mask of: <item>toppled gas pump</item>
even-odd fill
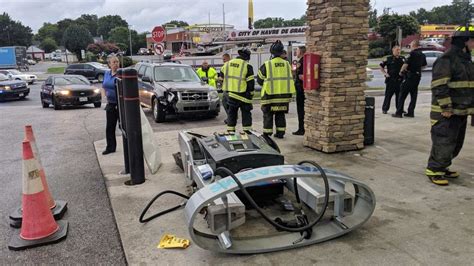
[[[287,165],[276,143],[270,138],[256,132],[231,134],[225,133],[215,133],[210,137],[182,130],[179,134],[180,152],[174,155],[176,162],[184,171],[187,184],[193,192],[185,206],[185,215],[191,240],[201,248],[222,253],[247,254],[270,252],[306,246],[338,237],[357,229],[369,219],[375,208],[375,196],[369,187],[356,179],[329,169],[323,169],[316,162],[304,161],[296,165]]]

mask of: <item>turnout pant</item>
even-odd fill
[[[227,123],[227,131],[231,132],[235,132],[236,128],[237,121],[238,115],[238,110],[241,109],[242,121],[242,128],[244,131],[252,129],[252,116],[251,111],[253,108],[252,104],[246,103],[235,99],[228,98],[228,102]]]
[[[117,124],[119,118],[119,114],[117,106],[117,104],[112,103],[108,103],[105,108],[106,112],[106,144],[107,142],[106,150],[109,151],[115,151],[116,149],[116,137],[115,133]]]
[[[226,113],[227,115],[228,113],[229,106],[228,103],[228,92],[224,91],[222,97],[222,105]]]
[[[422,75],[409,73],[406,79],[401,85],[400,93],[398,101],[397,111],[396,114],[401,115],[403,114],[404,106],[405,101],[408,95],[409,93],[410,95],[410,103],[407,112],[408,115],[414,115],[414,110],[415,110],[418,92],[418,86],[420,82],[421,76]]]
[[[428,166],[427,168],[433,171],[445,171],[450,166],[453,159],[458,155],[462,148],[464,142],[467,124],[467,116],[460,116],[454,115],[449,118],[443,118],[434,124],[431,129],[432,148],[428,162]]]
[[[303,85],[298,82],[299,83],[295,83],[296,91],[296,104],[297,108],[298,124],[298,131],[304,131],[304,120],[305,112],[304,108],[305,96],[304,92]]]
[[[280,133],[280,134],[284,135],[286,130],[286,124],[285,111],[271,111],[271,106],[269,105],[264,105],[263,107],[262,105],[263,117],[263,133],[269,135],[273,134],[273,121],[275,121],[276,131],[276,133]]]
[[[401,82],[401,80],[392,78],[391,77],[386,80],[386,85],[385,96],[384,101],[382,107],[382,111],[383,111],[387,112],[390,108],[392,96],[395,95],[395,101],[396,109],[398,109],[398,102],[400,90]]]

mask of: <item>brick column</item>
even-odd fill
[[[307,20],[309,27],[306,36],[308,51],[322,55],[320,70],[320,89],[316,91],[307,91],[305,105],[305,130],[304,145],[328,153],[362,149],[364,138],[363,134],[365,103],[364,91],[366,87],[366,71],[368,51],[368,18],[369,0],[308,0]]]

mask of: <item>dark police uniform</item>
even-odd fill
[[[407,112],[407,116],[414,116],[414,110],[415,110],[418,91],[418,86],[420,82],[421,76],[421,68],[427,65],[426,56],[422,53],[421,49],[416,49],[411,51],[409,56],[406,62],[408,65],[406,77],[401,86],[400,95],[398,101],[398,103],[396,115],[401,116],[404,110],[404,103],[409,93],[410,95],[410,103]]]
[[[295,76],[296,101],[297,110],[298,122],[298,132],[300,132],[304,133],[305,129],[304,128],[304,119],[305,113],[304,109],[305,95],[303,85],[303,80],[299,79],[299,75],[303,75],[303,68],[304,66],[303,61],[303,57],[298,60]]]
[[[396,57],[392,55],[387,57],[385,61],[379,64],[383,68],[387,67],[387,74],[390,76],[385,79],[386,86],[384,102],[383,101],[382,110],[383,112],[387,112],[390,108],[391,100],[395,93],[395,103],[398,108],[398,101],[400,89],[400,86],[403,80],[399,74],[402,66],[405,62],[405,57],[401,56]]]
[[[426,175],[445,175],[452,161],[460,152],[464,142],[467,124],[467,119],[468,115],[474,115],[474,67],[470,53],[466,53],[459,47],[454,46],[436,61],[433,68],[431,88],[432,88],[432,107],[430,115],[432,126],[431,130],[432,148],[426,171]],[[453,114],[450,118],[442,117],[441,112],[450,112]]]

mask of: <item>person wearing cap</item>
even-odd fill
[[[252,100],[254,93],[254,86],[255,84],[253,67],[247,62],[250,60],[251,52],[248,48],[243,48],[238,51],[239,56],[224,64],[221,70],[221,73],[223,80],[222,90],[226,93],[228,97],[227,102],[228,106],[227,119],[227,132],[236,132],[237,117],[239,109],[241,110],[242,122],[242,128],[244,131],[248,131],[252,130],[252,117],[251,110],[253,109]]]
[[[439,58],[435,62],[433,67],[431,88],[432,92],[432,104],[430,116],[431,120],[431,131],[432,147],[425,173],[434,184],[441,185],[449,185],[448,178],[459,178],[459,173],[449,170],[452,161],[460,152],[464,142],[466,131],[468,115],[474,115],[474,66],[472,60],[471,52],[474,48],[474,26],[464,26],[458,28],[454,33],[451,41],[452,47]]]
[[[276,130],[275,137],[280,138],[284,137],[286,129],[286,121],[285,114],[288,113],[289,107],[289,103],[295,90],[295,86],[292,75],[292,68],[289,62],[281,57],[284,51],[284,45],[278,40],[270,47],[270,53],[272,54],[273,58],[267,61],[260,67],[257,78],[257,82],[262,86],[261,95],[261,107],[263,114],[263,133],[269,136],[273,134],[273,122],[275,121]]]
[[[209,66],[208,62],[205,60],[200,68],[196,69],[198,70],[196,71],[200,78],[204,81],[210,86],[216,88],[217,74],[217,70],[216,72],[215,68]]]
[[[400,93],[397,104],[397,109],[396,113],[392,114],[392,117],[398,118],[407,117],[414,118],[414,110],[415,110],[418,93],[418,88],[421,78],[421,72],[423,68],[427,66],[426,56],[423,54],[418,40],[413,40],[410,45],[411,51],[406,61],[402,66],[399,75],[402,77],[406,75],[406,77],[401,85]],[[410,103],[406,114],[404,114],[404,104],[406,99],[409,94],[410,96]]]

